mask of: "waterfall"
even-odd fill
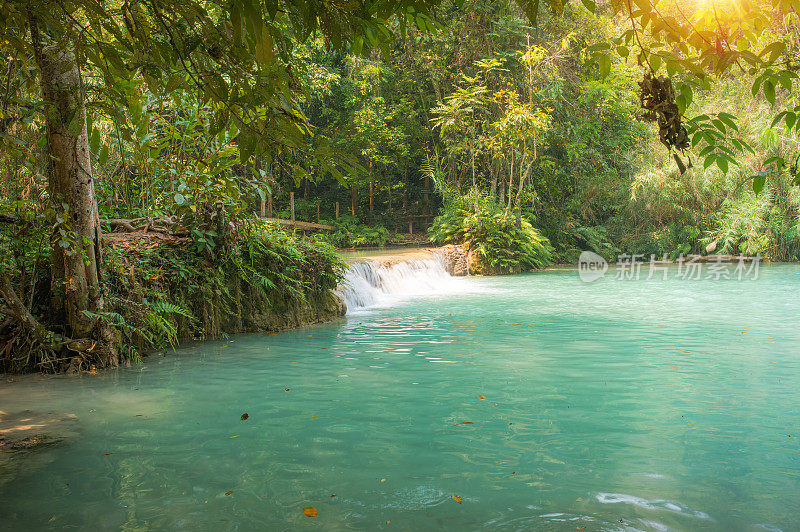
[[[412,259],[397,261],[361,260],[350,263],[342,284],[337,288],[337,292],[347,304],[348,312],[359,309],[387,303],[403,297],[428,295],[442,292],[453,286],[456,280],[447,272],[443,258],[436,256],[430,258]]]

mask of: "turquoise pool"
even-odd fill
[[[449,279],[440,289],[400,292],[377,306],[359,309],[337,322],[279,334],[248,335],[185,346],[168,356],[146,358],[143,366],[77,378],[28,378],[0,385],[0,410],[31,409],[75,413],[80,437],[40,452],[0,488],[0,530],[67,528],[103,530],[532,530],[799,530],[800,514],[800,265],[762,266],[758,280],[604,280],[583,284],[575,271],[542,272],[510,277]],[[302,507],[316,508],[317,517],[305,516]]]

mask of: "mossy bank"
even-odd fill
[[[346,313],[344,303],[332,291],[339,281],[345,266],[331,246],[310,238],[294,236],[270,224],[253,223],[237,228],[236,237],[227,239],[225,245],[210,249],[198,247],[196,240],[154,232],[114,233],[105,235],[103,281],[107,310],[92,316],[113,325],[120,356],[106,363],[84,357],[87,346],[65,343],[56,357],[45,357],[16,337],[13,320],[5,320],[0,326],[0,338],[4,348],[0,353],[0,372],[19,373],[41,371],[54,373],[87,370],[136,362],[150,350],[174,346],[182,339],[216,338],[243,332],[275,331],[334,319]],[[32,295],[32,313],[40,317],[54,333],[54,342],[58,342],[60,316],[47,315],[48,302],[53,296],[47,282],[41,282]],[[42,255],[36,270],[46,273],[49,269],[48,258]]]

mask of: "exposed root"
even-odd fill
[[[113,232],[126,232],[130,233],[142,231],[143,232],[155,232],[169,234],[178,224],[172,217],[166,216],[158,218],[143,218],[145,217],[130,219],[108,219],[102,220],[102,223],[108,224],[111,228]]]
[[[0,323],[0,372],[19,373],[33,372],[58,373],[65,371],[76,372],[97,367],[113,367],[120,364],[118,349],[120,342],[119,332],[108,323],[99,322],[95,332],[97,338],[71,339],[59,336],[45,328],[29,311],[19,298],[12,286],[7,273],[0,267],[0,294],[6,304],[0,311],[5,317]]]

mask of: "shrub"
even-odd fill
[[[327,222],[338,228],[335,232],[322,235],[319,238],[335,246],[343,248],[348,247],[383,247],[389,238],[389,232],[383,225],[375,225],[373,226],[361,224],[357,216],[343,215],[339,219]]]
[[[431,239],[438,243],[466,244],[471,255],[475,255],[483,262],[489,266],[488,271],[498,273],[510,273],[544,267],[552,262],[552,248],[548,240],[523,217],[519,228],[513,215],[504,215],[503,208],[491,198],[480,196],[479,203],[481,213],[480,218],[474,211],[474,195],[468,195],[448,201],[441,215],[435,219],[429,231]]]

